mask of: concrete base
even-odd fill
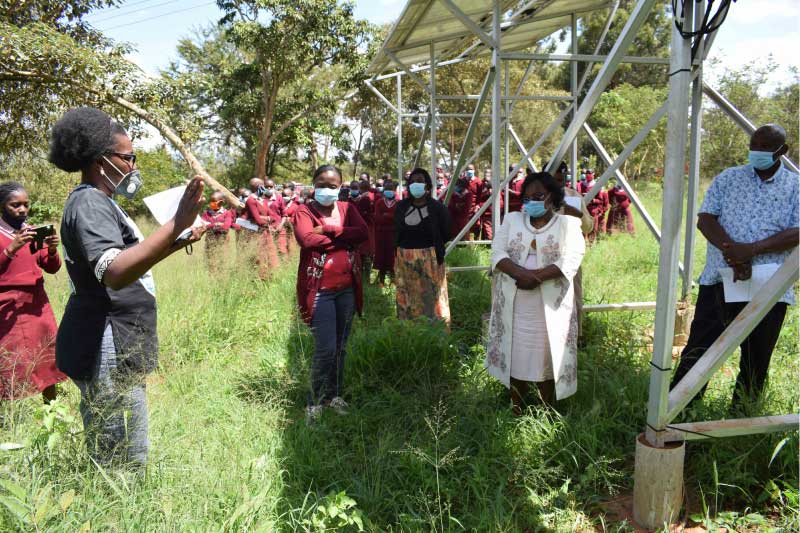
[[[676,305],[676,312],[673,345],[674,346],[682,347],[686,345],[689,337],[691,323],[694,316],[694,306],[687,302],[678,301]]]
[[[663,448],[652,447],[646,440],[643,433],[637,438],[636,449],[634,483],[634,518],[641,526],[652,529],[660,528],[677,521],[682,506],[683,496],[683,474],[685,450],[685,443],[669,443]]]

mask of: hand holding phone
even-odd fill
[[[53,224],[46,224],[38,226],[27,229],[34,233],[33,240],[30,241],[30,250],[32,254],[44,248],[45,239],[55,234],[55,230]]]

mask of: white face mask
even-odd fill
[[[103,155],[103,159],[117,172],[122,175],[122,179],[116,184],[109,178],[102,167],[100,170],[101,174],[113,188],[113,194],[122,196],[129,199],[133,199],[141,188],[143,184],[139,170],[134,170],[128,173],[123,172],[107,158]]]

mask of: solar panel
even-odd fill
[[[368,68],[368,74],[377,75],[400,68],[391,55],[407,66],[430,62],[430,43],[435,42],[434,58],[437,62],[459,57],[474,57],[489,52],[489,48],[481,41],[439,0],[409,0],[380,50]],[[530,47],[553,33],[570,24],[572,14],[582,14],[610,7],[613,2],[606,0],[535,0],[524,2],[517,0],[500,0],[503,16],[501,27],[501,47],[504,52],[516,51]],[[454,4],[477,25],[490,35],[492,31],[493,0],[453,0]]]

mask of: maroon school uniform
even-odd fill
[[[631,202],[625,190],[620,188],[615,187],[608,191],[608,197],[611,205],[608,217],[606,228],[608,234],[618,230],[622,230],[624,223],[625,231],[632,234],[634,231],[633,218],[630,206]]]
[[[233,226],[235,223],[236,215],[235,211],[222,208],[215,212],[210,209],[206,209],[201,215],[201,219],[210,225],[206,236],[214,235],[217,236],[221,235],[225,236]]]
[[[334,209],[338,209],[342,226],[325,226],[323,219],[326,218],[315,208],[316,202],[300,206],[295,216],[295,236],[301,248],[296,287],[299,306],[303,320],[310,325],[317,293],[321,288],[324,267],[328,254],[342,249],[350,252],[352,271],[352,284],[354,291],[356,310],[361,315],[363,303],[362,285],[360,271],[360,258],[355,251],[362,242],[368,238],[367,226],[352,203],[337,200]],[[322,234],[314,233],[314,228],[322,226]]]
[[[201,219],[209,225],[204,241],[206,250],[205,257],[207,266],[211,272],[216,272],[225,254],[230,230],[234,224],[236,216],[235,211],[222,208],[215,212],[211,209],[207,209],[201,214]]]
[[[456,189],[452,195],[448,207],[452,221],[451,230],[451,238],[455,238],[457,235],[469,221],[474,205],[474,198],[473,194],[470,190],[465,188],[460,194]]]
[[[268,205],[265,200],[254,195],[250,195],[247,199],[245,205],[249,220],[261,228],[257,236],[250,236],[254,232],[247,231],[247,235],[246,239],[257,239],[257,249],[256,262],[258,269],[258,274],[260,279],[265,280],[269,278],[271,272],[279,267],[279,261],[276,248],[269,229],[271,222]]]
[[[295,217],[294,216],[298,209],[300,204],[294,198],[286,207],[285,211],[285,215],[291,220]]]
[[[594,218],[594,225],[593,229],[588,236],[590,240],[594,240],[598,234],[605,232],[605,214],[609,206],[609,200],[607,192],[601,189],[598,193],[586,206],[589,213]]]
[[[55,340],[57,329],[55,318],[45,291],[42,270],[51,274],[57,273],[61,266],[61,260],[57,253],[50,255],[47,248],[32,253],[27,244],[17,251],[14,257],[9,257],[3,252],[15,238],[14,230],[4,222],[0,222],[0,400],[27,397],[65,380],[66,376],[57,369],[55,361]]]
[[[395,251],[394,216],[398,200],[394,199],[390,200],[384,197],[377,199],[374,206],[374,233],[375,237],[374,260],[374,268],[381,272],[394,272]]]
[[[492,216],[493,200],[490,199],[492,192],[490,187],[490,183],[484,182],[479,190],[478,202],[476,202],[476,212],[485,202],[490,204],[481,216],[476,225],[472,229],[472,234],[476,240],[481,237],[486,240],[491,240],[493,235]],[[504,206],[504,194],[500,194],[500,209],[502,213]]]
[[[374,203],[371,196],[368,192],[357,197],[352,201],[368,228],[369,237],[360,247],[359,252],[364,256],[374,256],[374,218],[373,213],[374,207]]]
[[[271,219],[270,226],[275,233],[274,237],[277,242],[277,249],[279,253],[284,255],[288,253],[288,237],[286,229],[282,222],[285,216],[285,204],[282,196],[273,194],[273,196],[266,198],[266,202],[269,215]]]
[[[524,178],[514,178],[509,186],[509,212],[520,211],[522,206],[522,187],[524,182]]]

